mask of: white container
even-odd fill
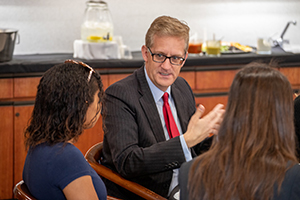
[[[113,24],[110,12],[108,9],[107,3],[103,1],[89,1],[86,3],[87,7],[85,11],[84,20],[81,26],[81,38],[83,41],[94,42],[103,42],[112,41],[113,37]]]

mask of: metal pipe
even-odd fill
[[[293,21],[289,21],[284,29],[284,30],[281,35],[280,37],[283,41],[283,37],[288,28],[291,23],[294,25],[298,24],[297,23],[295,20]]]

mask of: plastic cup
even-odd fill
[[[221,54],[221,41],[219,40],[207,40],[206,43],[206,55],[209,56],[220,56]]]
[[[256,53],[259,54],[271,54],[271,42],[272,42],[270,38],[258,38],[257,41],[257,49]]]

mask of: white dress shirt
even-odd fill
[[[167,92],[169,94],[169,98],[168,100],[171,110],[173,116],[178,129],[180,134],[180,140],[181,144],[185,157],[186,161],[190,161],[192,158],[190,151],[184,139],[179,119],[177,115],[177,112],[174,101],[171,94],[171,86],[169,86],[167,90],[164,92],[157,88],[150,79],[146,71],[146,69],[144,66],[145,75],[149,86],[156,104],[158,112],[160,117],[166,140],[170,140],[169,135],[166,126],[163,113],[163,101],[162,97],[165,92]],[[171,183],[168,194],[169,195],[172,190],[178,185],[178,177],[179,169],[174,169],[173,171],[173,175]]]

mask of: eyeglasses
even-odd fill
[[[80,61],[77,61],[69,59],[64,62],[65,63],[71,63],[80,65],[84,67],[87,67],[90,71],[89,70],[88,83],[90,81],[93,71],[95,73],[94,69],[88,65]]]
[[[171,64],[176,65],[182,65],[182,63],[183,63],[185,59],[181,57],[175,56],[168,57],[168,56],[162,54],[158,54],[152,53],[149,47],[147,47],[150,54],[151,54],[152,58],[153,61],[159,63],[163,63],[167,58],[169,59]]]

